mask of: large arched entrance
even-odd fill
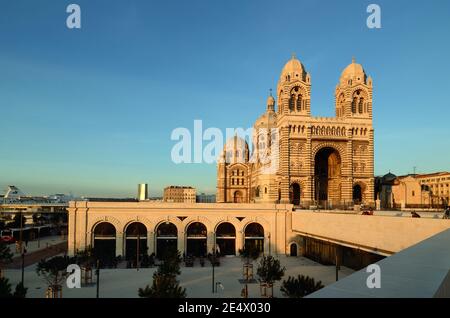
[[[147,229],[145,225],[139,222],[133,222],[127,226],[125,233],[125,254],[126,260],[133,260],[131,261],[137,260],[137,255],[139,250],[139,259],[142,259],[143,255],[147,254]]]
[[[219,225],[216,230],[216,244],[218,248],[219,255],[236,255],[236,248],[235,250],[236,242],[236,231],[234,225],[228,222],[224,222]]]
[[[315,199],[318,201],[326,201],[321,203],[334,202],[339,202],[341,199],[340,185],[341,171],[341,158],[337,150],[330,147],[326,147],[317,152],[315,159]]]
[[[108,222],[101,222],[96,225],[93,231],[93,240],[94,254],[95,258],[99,260],[102,266],[112,264],[114,259],[116,255],[116,231],[115,226]]]
[[[300,185],[297,183],[292,183],[290,187],[290,200],[291,204],[296,205],[300,205],[300,200],[301,194]]]
[[[258,223],[253,222],[247,225],[245,229],[245,248],[248,250],[253,250],[255,249],[262,253],[264,252],[264,230],[263,226]]]
[[[234,201],[232,202],[237,203],[242,203],[243,201],[243,196],[241,191],[235,191],[234,194]]]
[[[187,243],[186,254],[198,257],[202,256],[206,256],[207,252],[207,231],[206,227],[203,223],[199,222],[194,222],[189,225],[186,232],[187,234]]]
[[[168,222],[164,222],[159,225],[156,230],[156,256],[161,259],[166,251],[173,250],[177,250],[178,238],[178,231],[176,225],[172,223]]]
[[[362,201],[362,193],[363,191],[361,185],[357,184],[356,183],[353,187],[353,200],[354,204],[360,204]]]

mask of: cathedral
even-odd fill
[[[311,117],[311,77],[301,62],[294,56],[283,66],[276,90],[276,99],[271,93],[267,100],[266,110],[255,122],[250,142],[237,136],[227,141],[217,165],[217,195],[216,199],[218,203],[291,203],[298,207],[305,208],[317,207],[326,208],[349,208],[356,204],[374,205],[374,132],[372,122],[372,80],[355,60],[343,70],[335,90],[335,117]],[[253,145],[250,150],[248,142]]]

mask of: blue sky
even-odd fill
[[[421,2],[401,1],[305,1],[217,0],[164,1],[0,0],[0,189],[14,183],[27,193],[44,194],[60,192],[94,196],[134,196],[139,182],[148,182],[152,196],[160,194],[164,186],[171,184],[187,184],[209,193],[215,193],[217,166],[204,164],[173,164],[169,156],[175,142],[170,140],[171,131],[177,127],[193,128],[194,119],[202,119],[204,127],[249,127],[264,110],[269,88],[275,88],[282,67],[294,51],[312,77],[312,114],[318,116],[334,116],[334,90],[341,72],[354,56],[374,80],[375,174],[384,174],[390,170],[397,174],[411,173],[416,165],[418,173],[450,169],[450,62],[450,2],[445,0]],[[82,30],[69,30],[66,26],[66,6],[71,3],[80,4],[82,12]],[[367,6],[374,2],[382,8],[382,29],[376,30],[366,28]]]

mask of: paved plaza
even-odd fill
[[[222,283],[224,289],[218,288],[218,294],[212,294],[212,269],[209,263],[202,268],[197,260],[194,267],[181,267],[181,274],[178,278],[181,284],[186,290],[188,298],[206,297],[231,298],[239,298],[243,287],[238,280],[242,278],[242,259],[238,257],[226,257],[221,259],[221,266],[215,268],[215,280]],[[147,268],[143,269],[103,269],[100,273],[100,298],[131,298],[138,297],[138,289],[152,283],[152,275],[157,268]],[[335,266],[324,266],[303,257],[293,257],[279,256],[280,262],[286,267],[285,280],[289,275],[294,276],[301,274],[309,276],[321,281],[325,285],[335,282]],[[25,285],[28,289],[27,298],[41,298],[45,297],[46,284],[42,278],[35,273],[36,264],[25,268]],[[64,285],[63,292],[63,298],[94,298],[96,294],[96,285],[79,289],[69,289]],[[4,273],[14,287],[21,279],[21,270],[8,270]],[[260,297],[259,284],[248,284],[250,298]],[[340,279],[354,272],[350,269],[342,267],[339,273]],[[274,297],[283,297],[280,291],[280,281],[274,285]],[[257,261],[254,261],[254,271],[256,276]],[[97,278],[94,273],[93,279]]]

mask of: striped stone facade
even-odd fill
[[[362,66],[353,61],[342,73],[335,91],[336,117],[311,117],[311,78],[299,60],[294,57],[283,68],[277,87],[278,109],[275,108],[275,99],[272,95],[268,98],[266,111],[254,124],[253,148],[243,162],[227,161],[227,154],[236,154],[248,152],[248,144],[237,136],[224,150],[222,157],[218,164],[217,202],[236,202],[236,198],[246,200],[238,202],[290,203],[301,206],[319,205],[328,207],[358,204],[374,205],[374,132],[372,124],[372,79],[367,76]],[[231,173],[237,164],[245,171],[246,180],[245,184],[230,184]],[[267,169],[268,164],[261,159],[268,161],[273,165],[276,161],[276,169]]]

